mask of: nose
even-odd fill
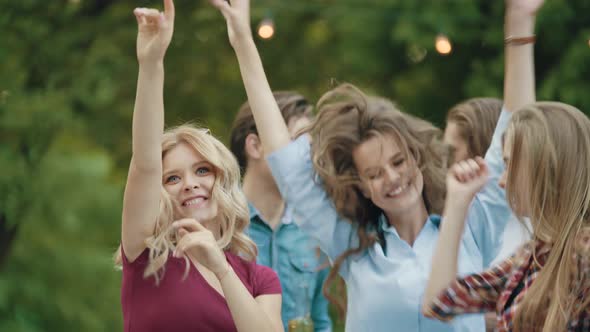
[[[499,186],[503,189],[506,189],[506,185],[507,173],[505,170],[501,175],[498,181]]]
[[[184,191],[188,192],[189,191],[196,189],[198,189],[200,186],[199,181],[193,176],[188,176],[187,175],[186,180],[184,187]]]
[[[188,192],[194,189],[197,189],[199,186],[195,184],[196,185],[189,185],[185,186],[184,191]]]
[[[385,177],[387,181],[388,184],[394,184],[400,180],[401,178],[400,173],[398,172],[390,166],[388,166],[385,171]]]

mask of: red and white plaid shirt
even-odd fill
[[[456,280],[434,300],[425,315],[428,317],[446,321],[450,320],[456,315],[468,313],[496,312],[497,320],[496,330],[500,332],[512,331],[515,312],[547,259],[552,247],[539,241],[531,241],[524,245],[510,258],[484,272],[463,277]],[[586,228],[579,238],[576,244],[576,254],[572,262],[577,267],[572,278],[575,291],[581,300],[590,295],[590,229]],[[584,308],[577,317],[571,317],[566,328],[568,332],[590,331],[590,308]],[[535,247],[538,264],[534,261],[533,252]]]

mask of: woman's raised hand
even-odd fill
[[[484,159],[480,157],[476,157],[475,159],[469,159],[458,162],[449,169],[447,177],[447,200],[459,200],[466,203],[470,202],[473,198],[484,186],[488,180],[489,172]]]
[[[231,4],[226,0],[209,0],[209,2],[221,12],[226,20],[227,24],[229,40],[233,48],[239,47],[241,41],[246,41],[253,38],[250,25],[250,0],[231,0]]]
[[[137,56],[140,64],[158,63],[163,62],[164,57],[173,35],[175,11],[173,0],[164,0],[164,12],[161,12],[156,9],[142,8],[136,8],[133,12],[136,17],[138,25],[137,48]]]

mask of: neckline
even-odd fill
[[[211,285],[198,269],[196,265],[194,264],[192,260],[189,259],[191,266],[191,271],[194,267],[195,272],[191,272],[196,275],[197,281],[203,283],[208,292],[218,299],[226,303],[227,302],[225,297]],[[233,268],[233,266],[228,256],[227,252],[224,251],[225,258],[229,265]]]

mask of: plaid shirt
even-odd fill
[[[436,298],[425,313],[427,317],[445,321],[449,321],[456,315],[467,313],[496,312],[497,322],[496,331],[503,332],[511,331],[513,327],[513,319],[519,305],[545,263],[551,250],[551,246],[540,241],[536,240],[523,245],[513,256],[488,270],[481,273],[469,275],[456,280]],[[576,255],[572,258],[576,268],[572,277],[574,291],[580,302],[590,294],[590,228],[586,228],[578,238],[576,245]],[[571,317],[567,327],[568,332],[590,331],[590,308],[583,308],[576,317]],[[533,256],[533,247],[536,251],[537,263]]]

